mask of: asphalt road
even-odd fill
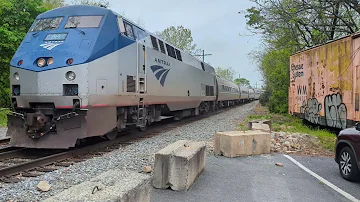
[[[189,201],[204,202],[211,202],[260,201],[264,201],[268,202],[273,201],[302,201],[306,202],[313,201],[319,202],[346,201],[350,201],[328,186],[321,182],[299,167],[279,153],[278,155],[267,155],[248,157],[233,158],[219,157],[208,157],[204,171],[190,189],[186,192],[182,192],[167,190],[152,189],[151,196],[151,201],[156,202],[166,202],[177,201],[185,202]],[[336,164],[332,158],[323,158],[301,157],[291,156],[306,167],[358,199],[360,199],[360,184],[352,183],[343,180],[339,174]],[[283,163],[284,167],[279,167],[274,164],[278,162]]]
[[[306,167],[325,179],[339,188],[345,191],[356,198],[360,200],[360,182],[350,182],[343,179],[340,174],[339,170],[338,165],[334,160],[333,158],[319,157],[316,158],[310,157],[292,156],[295,160],[299,162]]]

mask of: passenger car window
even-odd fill
[[[45,30],[51,30],[56,29],[58,28],[60,24],[63,19],[63,17],[57,17],[53,18],[50,18],[38,19],[34,22],[29,31],[32,32],[40,31]]]
[[[67,22],[65,26],[65,29],[70,28],[95,28],[99,27],[100,23],[102,19],[102,16],[72,16],[70,17],[69,17]]]

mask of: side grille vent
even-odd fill
[[[212,86],[206,85],[206,96],[214,96],[214,87]]]

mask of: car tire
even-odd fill
[[[341,174],[343,178],[349,181],[358,181],[360,175],[355,156],[351,148],[347,146],[342,149],[341,150],[338,156],[338,162],[340,174]]]

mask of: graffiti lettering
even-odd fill
[[[299,85],[297,88],[298,95],[307,95],[307,87],[305,85],[301,86]]]
[[[312,123],[317,124],[321,123],[320,122],[320,115],[319,113],[322,108],[322,104],[318,102],[319,101],[315,98],[309,98],[306,104],[305,100],[300,108],[300,113],[303,114],[304,114],[306,120],[307,120]]]
[[[298,70],[302,70],[303,68],[303,64],[298,65],[292,64],[291,67],[292,72],[293,71]]]
[[[302,77],[304,76],[304,72],[302,71],[303,69],[303,64],[297,65],[293,64],[291,65],[292,77],[292,82],[294,82],[295,81],[297,77]]]
[[[307,86],[305,85],[301,85],[297,86],[297,94],[296,98],[298,102],[305,101],[306,101],[307,95]]]
[[[342,101],[342,96],[339,94],[333,94],[325,97],[324,103],[325,107],[324,109],[325,111],[326,122],[327,126],[337,128],[345,129],[347,125],[347,110],[346,106]]]

